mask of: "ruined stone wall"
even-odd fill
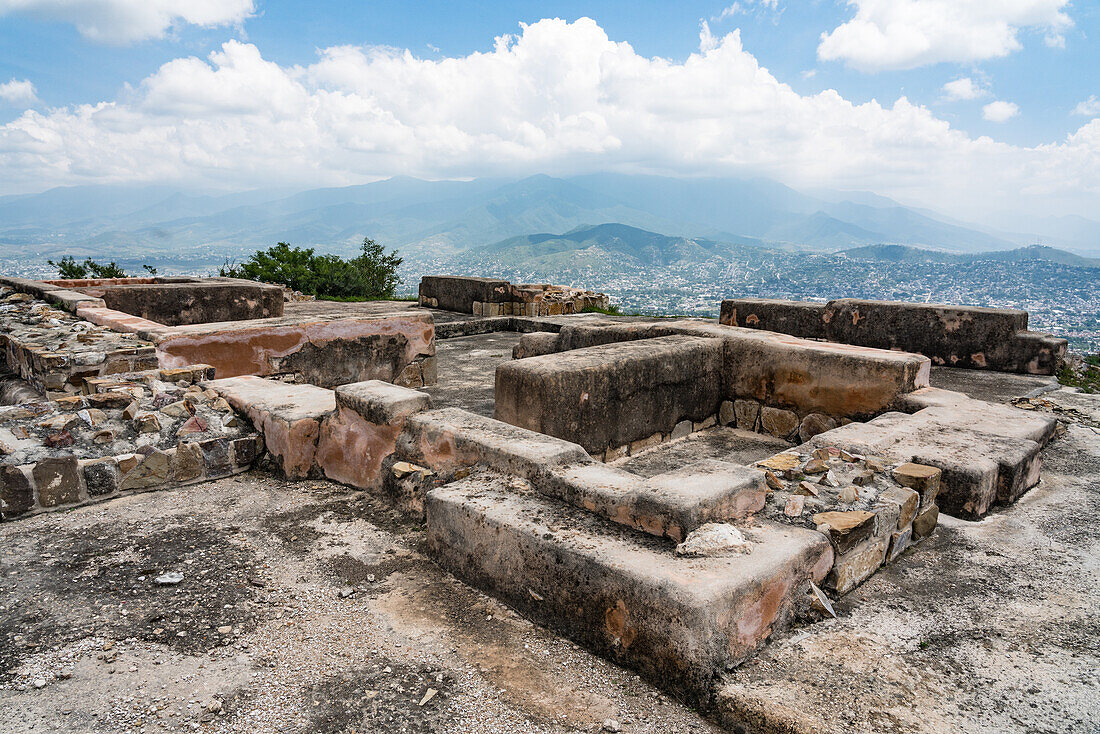
[[[720,321],[724,324],[771,331],[841,343],[919,353],[931,358],[936,365],[1037,374],[1054,374],[1066,352],[1066,340],[1027,330],[1028,314],[1019,310],[850,299],[833,300],[827,303],[796,302],[765,299],[731,299],[722,302]]]
[[[569,287],[546,284],[512,284],[505,280],[452,276],[424,276],[421,281],[419,291],[419,304],[423,306],[482,316],[524,316],[531,317],[572,314],[591,308],[607,309],[609,302],[607,295]]]
[[[127,278],[119,279],[55,280],[46,283],[78,291],[103,300],[108,308],[169,326],[255,319],[282,316],[284,303],[282,287],[245,280],[225,278]]]

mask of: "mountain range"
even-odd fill
[[[477,179],[465,181],[426,181],[410,178],[394,178],[363,185],[295,191],[277,188],[238,193],[195,192],[160,186],[84,186],[0,197],[0,257],[38,259],[67,255],[125,259],[218,261],[282,241],[342,254],[350,253],[367,236],[414,259],[446,256],[541,232],[568,233],[608,222],[662,234],[675,242],[650,246],[648,258],[668,250],[701,254],[733,245],[833,252],[866,246],[901,245],[961,253],[1008,250],[1033,242],[1037,235],[993,231],[865,192],[799,191],[769,179],[689,179],[623,174],[594,174],[564,179],[541,175],[520,179]],[[1100,254],[1100,222],[1078,217],[1071,222],[1055,221],[1043,241],[1087,255]],[[553,257],[554,236],[534,235],[546,239],[526,245],[531,256]]]

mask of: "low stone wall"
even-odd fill
[[[681,320],[651,324],[592,324],[563,326],[558,334],[526,334],[514,348],[515,361],[498,366],[496,386],[496,417],[575,442],[608,461],[624,454],[622,446],[632,451],[705,427],[713,415],[722,424],[801,441],[850,420],[863,420],[900,405],[903,396],[928,384],[930,361],[918,355],[820,342],[723,326],[700,320]],[[691,339],[708,346],[698,348],[712,356],[678,360],[668,346],[674,339]],[[674,364],[681,380],[662,371]],[[664,410],[664,400],[676,409]]]
[[[5,328],[0,334],[0,350],[9,370],[28,382],[37,389],[52,396],[77,393],[87,378],[152,369],[158,366],[154,344],[133,334],[120,333],[86,322],[27,293],[0,289],[0,316]]]
[[[157,336],[156,353],[162,367],[174,367],[201,361],[213,365],[218,376],[293,374],[301,381],[325,387],[376,379],[411,387],[434,384],[436,380],[434,325],[431,314],[405,312],[355,317],[282,318],[176,327]]]
[[[760,299],[731,299],[722,302],[720,320],[722,324],[752,328],[841,343],[919,353],[929,357],[938,365],[1037,374],[1053,374],[1066,353],[1066,340],[1027,330],[1028,315],[1025,311],[977,307],[846,299],[834,300],[824,304]]]
[[[95,280],[55,280],[46,282],[53,285],[79,291],[103,301],[106,307],[158,323],[171,326],[257,319],[282,316],[283,310],[283,287],[232,278],[126,278]]]
[[[546,284],[512,284],[505,280],[455,276],[424,276],[419,286],[419,304],[423,306],[483,316],[522,316],[535,317],[578,313],[587,308],[608,308],[609,302],[607,295],[569,287]]]

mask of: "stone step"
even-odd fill
[[[805,445],[811,448],[834,447],[853,453],[878,456],[893,462],[911,462],[942,469],[942,487],[937,503],[945,513],[966,519],[977,519],[985,515],[995,503],[1009,503],[1038,482],[1041,463],[1040,444],[1030,439],[982,432],[965,426],[941,423],[921,411],[912,415],[894,412],[886,413],[866,423],[853,423],[818,435]]]
[[[1053,437],[1057,428],[1057,420],[1050,416],[1022,410],[1008,405],[975,399],[963,393],[930,387],[917,390],[905,396],[903,407],[924,420],[945,425],[963,426],[976,431],[1005,437],[1030,439],[1044,446]]]
[[[213,390],[228,401],[233,408],[248,417],[264,437],[268,451],[277,461],[287,477],[298,479],[308,477],[315,464],[315,456],[323,422],[336,411],[336,399],[334,391],[308,384],[293,384],[252,376],[239,376],[207,381],[201,386]]]
[[[582,463],[556,468],[537,481],[536,488],[541,492],[620,524],[657,536],[665,536],[679,543],[692,531],[707,523],[742,519],[764,508],[767,490],[763,472],[751,468],[718,460],[704,460],[689,464],[675,471],[647,478],[601,463]]]
[[[771,634],[785,625],[808,599],[809,580],[820,581],[833,565],[832,547],[822,534],[804,529],[759,522],[741,529],[752,545],[751,552],[715,557],[693,558],[675,556],[670,542],[633,532],[535,492],[523,493],[497,474],[479,474],[428,492],[425,502],[429,546],[438,562],[464,579],[496,595],[526,615],[631,668],[677,694],[705,706],[715,676],[744,660]]]

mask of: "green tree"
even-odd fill
[[[300,248],[281,242],[265,251],[258,251],[247,260],[239,264],[226,263],[219,271],[219,275],[284,285],[293,290],[323,298],[354,300],[375,300],[392,298],[400,281],[397,270],[402,261],[395,251],[386,254],[384,247],[365,237],[358,256],[349,260],[331,254],[317,255],[312,248]]]
[[[59,269],[59,277],[63,279],[108,278],[123,278],[128,277],[124,270],[113,261],[106,264],[97,263],[89,258],[78,264],[72,256],[65,256],[58,262],[47,260],[48,264]]]

